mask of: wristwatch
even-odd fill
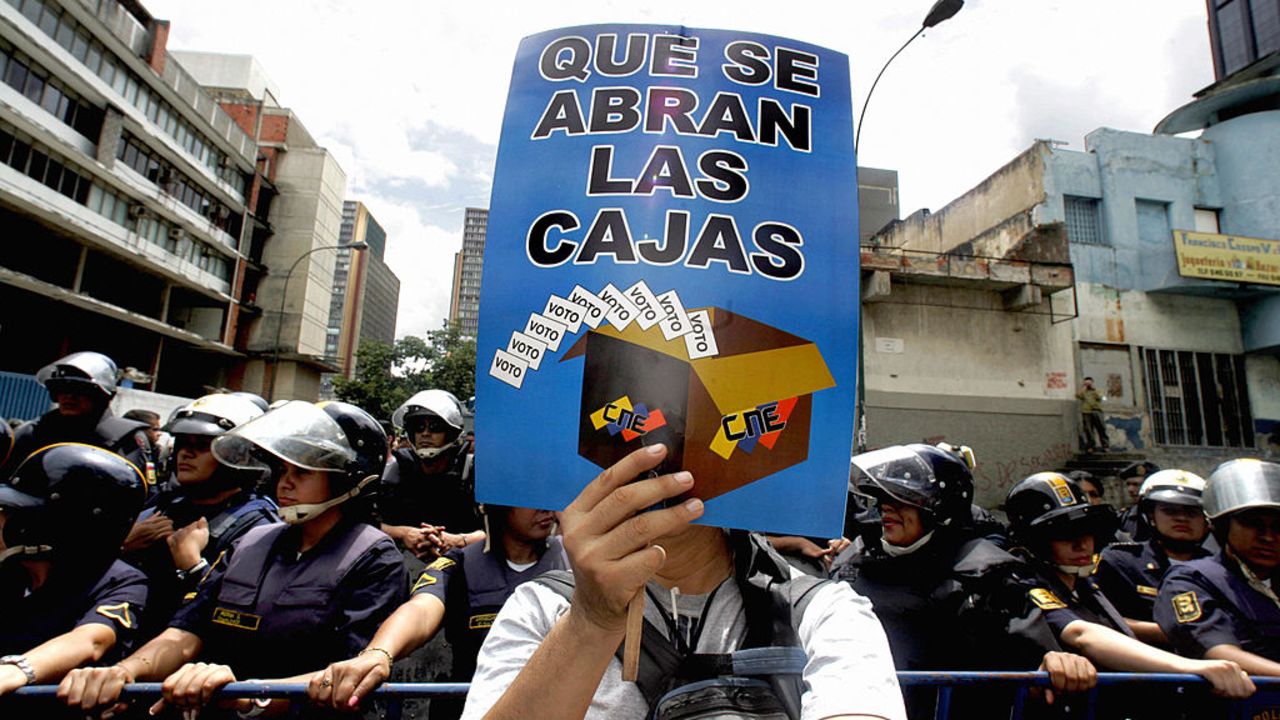
[[[7,655],[0,658],[0,665],[12,665],[18,668],[25,676],[28,685],[36,683],[36,676],[34,670],[25,655]]]
[[[180,569],[176,571],[177,578],[181,581],[184,581],[209,567],[208,561],[203,557],[193,566],[185,571]]]

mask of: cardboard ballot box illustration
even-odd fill
[[[691,495],[703,499],[713,498],[802,462],[808,458],[812,394],[836,385],[815,343],[721,308],[705,308],[715,356],[698,356],[706,348],[683,336],[667,340],[656,325],[645,331],[635,322],[620,330],[608,324],[588,332],[566,352],[562,362],[583,356],[584,364],[578,454],[604,469],[642,445],[665,443],[670,451],[662,471],[689,470],[696,480]]]

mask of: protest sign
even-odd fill
[[[690,470],[696,479],[692,494],[707,501],[704,524],[833,538],[841,532],[853,424],[859,278],[856,185],[847,57],[794,40],[749,33],[664,26],[600,25],[551,31],[524,39],[517,54],[498,153],[484,257],[477,352],[477,499],[494,504],[561,509],[602,469],[644,444],[665,443],[671,449],[661,471]]]

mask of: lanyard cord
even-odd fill
[[[667,625],[670,639],[680,653],[687,656],[693,653],[697,646],[715,597],[723,582],[708,595],[699,617],[695,623],[689,627],[687,636],[681,632],[675,618],[679,618],[679,609],[676,603],[676,597],[678,590],[673,588],[672,595],[672,617],[668,615],[650,588],[646,586],[646,592],[654,603],[659,614]]]

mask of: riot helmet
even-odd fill
[[[237,469],[219,462],[211,475],[196,483],[183,476],[180,454],[187,443],[202,442],[203,446],[198,449],[198,453],[209,450],[211,439],[262,415],[262,411],[248,399],[225,393],[204,396],[176,410],[162,429],[174,438],[173,454],[175,474],[185,493],[193,497],[213,497],[233,487],[249,488],[264,476],[261,471]]]
[[[261,396],[255,393],[244,391],[234,391],[227,394],[248,400],[257,407],[264,413],[270,409],[269,403]]]
[[[1206,515],[1215,522],[1239,511],[1254,508],[1265,508],[1280,509],[1280,464],[1249,458],[1243,458],[1225,462],[1217,467],[1207,480],[1203,495],[1203,503]]]
[[[44,367],[37,372],[35,379],[53,395],[69,391],[101,396],[107,402],[116,394],[118,369],[114,361],[101,353],[87,351],[73,353]]]
[[[445,432],[446,442],[439,447],[423,448],[414,447],[415,452],[424,459],[432,459],[462,441],[462,430],[464,425],[461,403],[453,394],[443,390],[433,389],[416,393],[396,409],[392,416],[392,424],[404,431],[412,445],[415,434],[421,430],[424,424],[440,426],[438,432]]]
[[[1148,514],[1156,503],[1164,503],[1188,506],[1203,507],[1203,497],[1206,481],[1196,474],[1178,469],[1160,470],[1149,476],[1143,483],[1139,492],[1139,503],[1141,511]]]
[[[114,559],[143,506],[147,495],[147,482],[142,472],[123,457],[97,447],[76,443],[59,443],[41,448],[24,460],[7,483],[0,485],[0,507],[6,515],[3,531],[5,550],[1,557],[15,556],[67,558],[77,561]]]
[[[1006,497],[1005,509],[1009,519],[1011,532],[1015,541],[1036,552],[1043,550],[1040,546],[1048,540],[1065,538],[1084,533],[1094,534],[1096,542],[1114,532],[1116,519],[1114,513],[1105,505],[1091,505],[1080,486],[1072,479],[1058,472],[1040,472],[1027,477],[1012,487]]]
[[[315,518],[329,508],[360,496],[364,497],[366,507],[374,492],[374,485],[380,477],[386,458],[387,444],[386,437],[377,421],[360,408],[339,401],[314,404],[301,401],[291,401],[220,436],[213,442],[212,449],[219,462],[238,469],[275,470],[281,461],[309,470],[331,473],[331,498],[325,502],[301,504],[280,508],[280,514],[285,523],[296,524]],[[347,512],[347,516],[356,516],[358,512]]]
[[[850,491],[877,501],[888,500],[913,506],[926,512],[934,525],[941,526],[964,523],[970,519],[973,493],[973,480],[969,465],[961,454],[927,444],[913,444],[902,446],[892,446],[852,457]]]

